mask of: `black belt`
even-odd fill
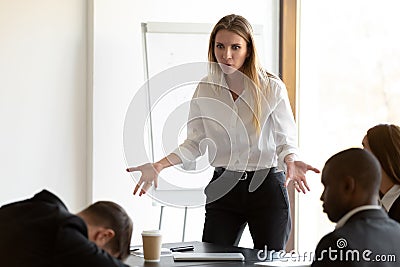
[[[232,171],[222,167],[215,167],[215,171],[219,173],[220,174],[224,173],[231,174],[235,177],[240,177],[239,180],[246,180],[250,174],[251,178],[256,172],[258,173],[262,173],[262,175],[266,177],[267,175],[279,172],[278,168],[276,167],[272,167],[268,169],[262,169],[254,171]]]

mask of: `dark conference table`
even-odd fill
[[[169,248],[181,246],[186,246],[190,245],[194,246],[194,251],[190,251],[189,253],[208,252],[238,252],[242,253],[245,258],[245,261],[195,261],[175,262],[172,256],[162,256],[160,262],[156,263],[143,262],[145,261],[142,257],[134,256],[133,255],[129,256],[125,263],[131,266],[187,266],[202,266],[206,267],[217,266],[254,266],[254,263],[260,261],[257,257],[258,250],[243,248],[227,246],[222,246],[214,244],[202,242],[185,242],[183,243],[167,243],[162,245],[163,248]]]
[[[258,254],[261,250],[255,249],[243,248],[231,246],[223,246],[209,243],[201,242],[185,242],[183,243],[167,243],[162,245],[163,248],[168,248],[191,245],[194,246],[194,251],[190,251],[189,253],[218,252],[238,252],[242,253],[245,258],[245,261],[187,261],[183,262],[179,261],[175,262],[172,255],[162,256],[160,262],[154,263],[144,262],[143,257],[135,256],[133,255],[129,256],[125,263],[133,267],[137,267],[146,266],[150,267],[167,266],[195,266],[210,267],[233,266],[258,266],[253,263],[263,261],[259,259]]]

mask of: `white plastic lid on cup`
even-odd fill
[[[161,236],[161,232],[158,230],[145,230],[141,232],[142,236]]]

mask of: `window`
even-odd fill
[[[395,0],[390,0],[379,2],[368,0],[345,1],[347,0],[330,1],[309,0],[301,1],[299,26],[299,91],[298,106],[299,142],[303,158],[309,163],[321,169],[328,158],[337,152],[350,147],[361,147],[361,142],[367,130],[378,123],[400,124],[400,40],[397,33],[400,19],[397,13],[400,7],[400,3]],[[334,226],[323,212],[320,198],[323,188],[320,182],[320,175],[309,175],[308,179],[312,192],[299,196],[298,241],[298,251],[313,251],[321,237],[333,230]]]

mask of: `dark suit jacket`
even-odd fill
[[[388,213],[390,218],[393,218],[391,219],[395,220],[400,223],[400,197],[398,197],[392,205]]]
[[[355,214],[346,222],[344,226],[328,234],[322,238],[316,248],[314,261],[312,267],[327,266],[400,266],[400,224],[390,218],[382,208],[381,210],[369,210],[361,211]]]
[[[59,266],[127,266],[117,260],[88,240],[87,229],[85,222],[80,218],[68,212],[67,208],[59,198],[50,192],[43,190],[32,198],[22,201],[9,204],[0,208],[0,266],[9,267],[23,267],[39,266],[37,267]]]

